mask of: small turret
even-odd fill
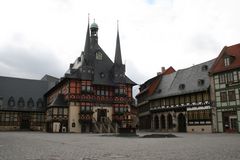
[[[95,23],[95,19],[94,21],[91,25],[90,27],[91,33],[91,39],[93,43],[94,45],[94,43],[98,43],[98,29],[99,29],[97,24]]]

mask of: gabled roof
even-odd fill
[[[48,83],[48,90],[49,90],[56,85],[59,81],[59,79],[58,78],[45,74],[47,75],[43,75],[45,76],[40,80],[45,81],[49,82]]]
[[[162,73],[148,80],[143,84],[141,86],[143,87],[145,84],[145,88],[135,96],[137,97],[142,94],[146,92],[147,92],[147,96],[151,96],[156,90],[156,89],[161,81],[163,75],[166,75],[171,74],[175,72],[175,70],[171,65],[169,68]]]
[[[65,101],[64,96],[63,94],[58,94],[57,96],[49,106],[50,107],[67,107],[68,105],[67,101]]]
[[[174,72],[176,72],[174,68],[171,66],[161,74],[165,75],[170,74]]]
[[[103,85],[115,85],[113,81],[112,74],[112,68],[114,64],[112,61],[98,44],[96,47],[96,50],[99,50],[102,54],[102,60],[99,60],[95,59],[94,64],[94,73],[93,82],[94,84]]]
[[[235,44],[237,45],[229,46],[230,47],[225,46],[220,53],[213,65],[211,69],[210,68],[210,73],[212,74],[222,72],[229,70],[235,69],[240,67],[240,44]],[[224,59],[227,55],[228,56],[232,57],[232,61],[229,66],[224,66]]]
[[[148,99],[154,99],[166,97],[170,96],[174,96],[192,93],[197,92],[204,91],[208,89],[210,85],[210,80],[208,75],[208,71],[211,67],[215,60],[215,59],[184,69],[178,70],[178,71],[171,74],[163,75],[161,81],[156,90],[156,92]],[[199,84],[199,80],[203,80],[203,84]],[[180,85],[184,85],[185,86],[181,89]]]
[[[0,76],[0,95],[3,99],[3,105],[0,109],[0,110],[4,110],[25,111],[42,111],[45,109],[44,98],[44,93],[46,93],[49,89],[49,82],[46,80],[37,80],[27,79],[8,77],[4,77]],[[10,98],[14,100],[15,105],[13,106],[9,106],[9,100]],[[24,101],[24,105],[19,107],[18,102],[20,99]],[[43,107],[39,107],[38,108],[37,103],[39,100],[43,103]],[[33,106],[28,106],[28,101],[33,101]]]
[[[84,52],[82,52],[81,56],[77,58],[75,62],[71,64],[69,70],[65,73],[65,77],[63,78],[72,78],[86,80],[92,80],[93,84],[102,85],[109,85],[116,86],[120,83],[133,85],[137,85],[135,83],[125,75],[125,65],[122,64],[121,52],[119,34],[118,32],[117,34],[116,49],[115,58],[115,62],[112,61],[103,50],[99,45],[96,40],[97,36],[89,37],[89,29],[87,29],[87,32]],[[87,63],[84,62],[86,61]],[[116,74],[114,73],[117,72]],[[116,77],[114,76],[117,75]],[[120,76],[119,78],[117,77]]]

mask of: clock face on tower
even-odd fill
[[[96,54],[96,59],[98,60],[102,60],[102,53],[99,51],[97,51]]]

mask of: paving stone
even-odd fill
[[[98,134],[75,134],[71,133],[63,134],[58,134],[39,132],[0,132],[0,160],[154,160],[158,159],[169,160],[200,160],[204,159],[219,160],[240,160],[240,134],[200,134],[176,133],[177,138],[154,138],[124,137],[102,136]],[[142,136],[153,133],[140,132],[139,135]]]

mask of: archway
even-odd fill
[[[169,113],[167,117],[168,123],[168,129],[172,129],[173,128],[173,124],[172,115]]]
[[[165,116],[163,115],[161,115],[161,127],[162,129],[166,129],[166,127]]]
[[[159,129],[159,119],[157,115],[156,115],[154,119],[154,121],[155,127],[153,128],[158,129]]]
[[[181,112],[178,116],[178,131],[181,132],[186,132],[186,118],[185,117]]]

